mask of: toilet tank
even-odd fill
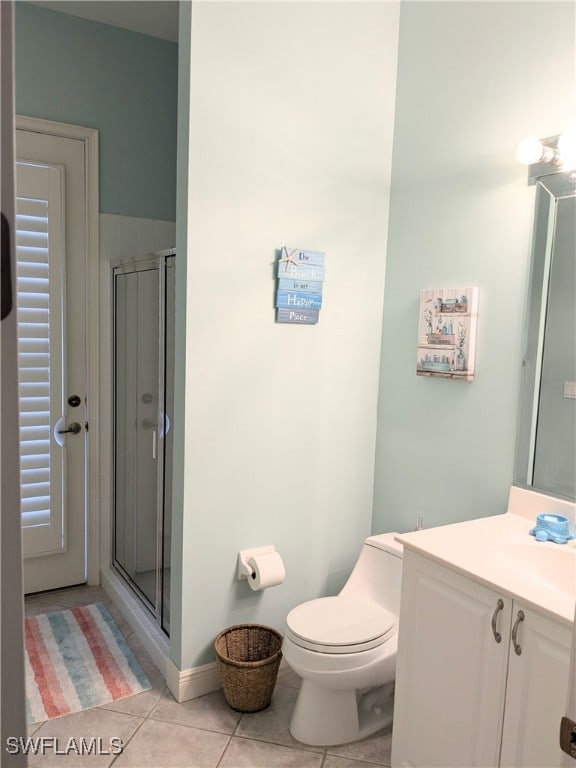
[[[394,540],[396,533],[387,533],[369,537],[364,542],[359,557],[351,574],[340,594],[350,595],[354,593],[360,594],[373,600],[394,614],[399,615],[403,549],[402,545]]]

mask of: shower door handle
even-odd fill
[[[152,430],[152,456],[153,460],[156,460],[157,456],[157,432],[156,430]]]

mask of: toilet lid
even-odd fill
[[[384,642],[393,632],[396,626],[396,617],[391,613],[371,600],[363,598],[341,595],[333,597],[321,598],[304,603],[293,609],[287,616],[287,625],[294,642],[309,648],[319,645],[324,652],[341,653],[363,650],[374,647]]]

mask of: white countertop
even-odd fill
[[[395,537],[404,547],[427,557],[457,572],[471,577],[511,597],[515,597],[566,624],[572,625],[575,616],[576,594],[576,539],[563,544],[538,541],[528,533],[535,524],[535,515],[525,513],[530,506],[519,509],[517,504],[509,504],[509,513],[402,534]],[[539,511],[554,511],[540,506]]]

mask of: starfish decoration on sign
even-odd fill
[[[286,255],[279,259],[280,262],[285,262],[288,264],[292,264],[298,267],[298,261],[294,257],[294,253],[299,249],[293,249],[289,253],[287,247],[283,247],[282,252]]]

